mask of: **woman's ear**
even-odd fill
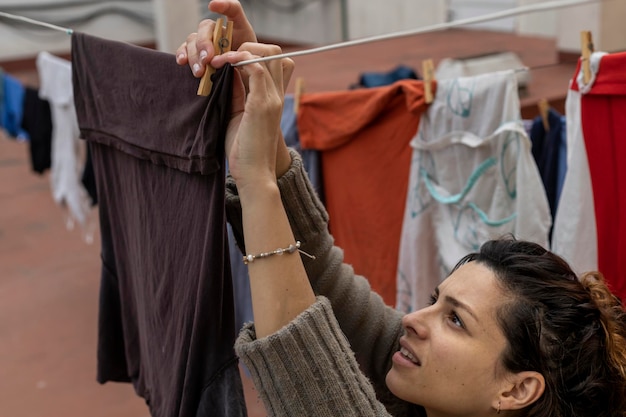
[[[544,392],[545,388],[545,379],[541,373],[534,371],[524,371],[512,375],[512,378],[507,378],[508,385],[500,394],[494,408],[505,410],[516,410],[524,408],[532,404],[538,400]]]

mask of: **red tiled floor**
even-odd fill
[[[102,386],[95,382],[96,319],[99,281],[99,262],[98,245],[87,245],[78,230],[66,231],[61,209],[53,203],[47,176],[37,176],[31,172],[27,157],[28,145],[2,138],[0,144],[0,355],[0,415],[14,417],[55,416],[102,416],[139,417],[148,415],[146,407],[128,384],[109,384]]]

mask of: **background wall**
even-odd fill
[[[580,50],[580,30],[592,30],[595,49],[610,52],[615,51],[626,50],[626,33],[624,26],[626,19],[626,2],[622,0],[612,0],[612,1],[583,6],[572,9],[564,10],[558,17],[558,47],[563,50]]]
[[[564,11],[552,10],[554,11],[546,11],[538,13],[526,14],[518,17],[517,22],[516,29],[518,33],[526,35],[543,36],[552,38],[556,38],[559,34],[557,17]],[[523,6],[546,2],[548,0],[518,0],[518,5]]]
[[[186,38],[188,34],[197,31],[197,24],[201,19],[201,15],[200,6],[197,0],[154,0],[153,4],[155,20],[155,34],[157,47],[162,51],[175,52],[176,50]]]
[[[448,0],[448,15],[451,20],[456,20],[476,17],[513,8],[517,6],[518,0]],[[473,28],[488,29],[492,30],[507,31],[511,32],[515,30],[516,22],[515,17],[508,18],[472,25]]]
[[[425,26],[443,22],[449,19],[461,19],[522,5],[544,2],[548,0],[281,0],[241,0],[257,32],[262,38],[292,43],[325,44]],[[110,39],[141,43],[156,42],[160,49],[173,52],[189,32],[193,31],[201,18],[210,16],[207,11],[208,0],[123,0],[113,1],[79,0],[0,0],[0,11],[26,16]],[[605,2],[554,11],[542,12],[481,24],[476,27],[556,38],[559,49],[574,52],[579,50],[579,31],[592,30],[597,50],[613,51],[626,50],[626,37],[622,28],[626,15],[626,0],[606,0]],[[43,49],[53,53],[70,52],[69,37],[61,33],[0,19],[0,61],[31,57]]]
[[[348,15],[347,22],[350,39],[355,39],[392,32],[406,30],[445,22],[447,18],[447,1],[443,0],[388,0],[382,1],[360,0],[347,0],[347,7]]]
[[[311,44],[325,44],[339,42],[345,37],[342,31],[345,14],[345,0],[241,0],[247,15],[259,35],[264,38],[285,41],[290,43]],[[206,6],[202,6],[202,10],[207,10]]]
[[[110,39],[127,41],[139,43],[154,42],[154,18],[152,1],[146,0],[102,1],[58,0],[0,0],[0,11],[20,15],[74,29]],[[63,33],[3,19],[0,22],[0,60],[16,59],[33,56],[43,50],[53,53],[61,53],[70,51],[70,38]]]

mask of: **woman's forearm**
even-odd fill
[[[316,301],[298,251],[291,253],[284,253],[256,259],[248,263],[253,311],[257,337],[263,337],[275,332],[287,324]],[[271,181],[258,183],[239,190],[241,200],[243,229],[246,246],[246,254],[256,255],[295,245],[296,241],[283,206],[277,184]]]

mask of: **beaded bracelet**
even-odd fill
[[[301,243],[300,241],[296,241],[295,244],[291,244],[285,248],[279,248],[269,252],[264,252],[257,254],[250,254],[243,256],[243,263],[247,265],[257,259],[265,258],[274,255],[292,254],[297,251],[307,256],[312,259],[316,257],[312,255],[305,252],[300,249]]]

